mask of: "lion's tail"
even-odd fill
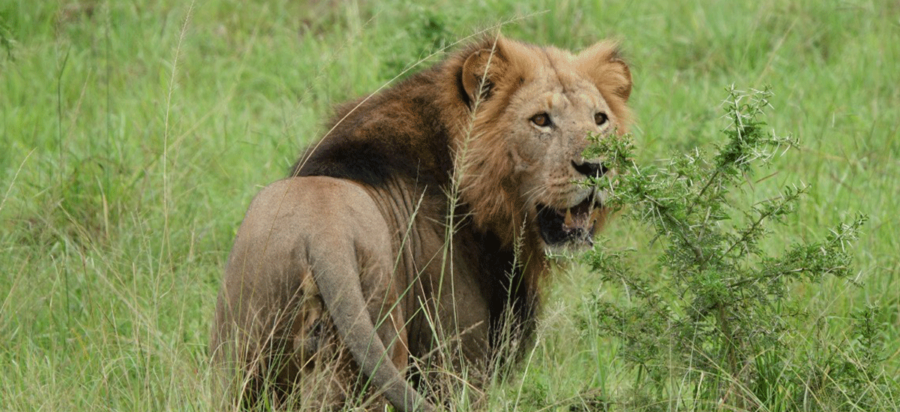
[[[376,330],[367,310],[359,279],[360,268],[356,259],[335,259],[334,256],[356,256],[356,251],[351,239],[337,237],[328,241],[321,239],[310,246],[310,263],[313,268],[314,277],[328,312],[344,345],[346,345],[360,369],[383,394],[388,401],[401,411],[430,411],[434,408],[418,393],[407,382],[389,358],[386,348]]]

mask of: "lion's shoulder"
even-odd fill
[[[338,106],[325,135],[307,148],[292,168],[291,176],[327,176],[351,180],[375,187],[381,187],[393,179],[406,179],[437,188],[446,185],[453,167],[450,152],[450,134],[441,118],[445,108],[441,107],[441,88],[434,85],[440,82],[440,71],[435,68],[416,75],[385,91]]]

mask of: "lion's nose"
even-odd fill
[[[590,162],[586,161],[579,163],[572,161],[572,165],[576,171],[586,176],[594,177],[598,177],[604,175],[608,170],[602,163],[598,162]]]

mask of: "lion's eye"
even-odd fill
[[[551,125],[551,121],[549,115],[546,113],[541,113],[534,116],[530,119],[532,123],[540,127],[546,127]]]
[[[608,121],[608,117],[605,113],[601,112],[599,112],[595,114],[595,121],[598,126],[600,126],[604,124]]]

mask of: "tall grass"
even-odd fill
[[[170,0],[147,2],[6,0],[0,8],[0,243],[0,410],[206,410],[211,405],[206,343],[224,261],[245,208],[258,187],[283,176],[302,146],[318,136],[332,105],[377,89],[404,68],[442,46],[498,22],[529,16],[504,26],[504,35],[576,50],[608,35],[622,39],[636,79],[631,104],[638,118],[633,131],[641,149],[638,159],[647,162],[696,147],[708,148],[721,126],[719,102],[724,85],[771,85],[778,93],[776,110],[767,119],[773,129],[792,132],[804,142],[802,152],[774,161],[772,176],[753,185],[753,198],[772,197],[787,183],[802,181],[811,185],[807,196],[763,248],[772,252],[796,240],[813,240],[836,221],[848,221],[860,211],[871,217],[853,252],[856,264],[855,284],[831,281],[794,287],[789,292],[811,320],[795,326],[800,334],[853,335],[853,322],[868,304],[884,308],[863,318],[879,325],[887,374],[900,375],[900,222],[898,121],[900,117],[900,6],[892,1],[603,2],[590,0],[474,3],[440,1],[427,7],[402,0],[375,2],[199,1],[193,6]],[[582,335],[576,324],[582,297],[605,288],[597,276],[577,266],[558,269],[532,354],[488,394],[492,409],[522,410],[576,404],[601,410],[604,399],[590,394],[628,391],[635,377],[616,356],[620,347],[610,336]],[[612,246],[647,252],[652,238],[625,220],[612,224],[605,235]],[[812,338],[796,351],[819,351]]]

